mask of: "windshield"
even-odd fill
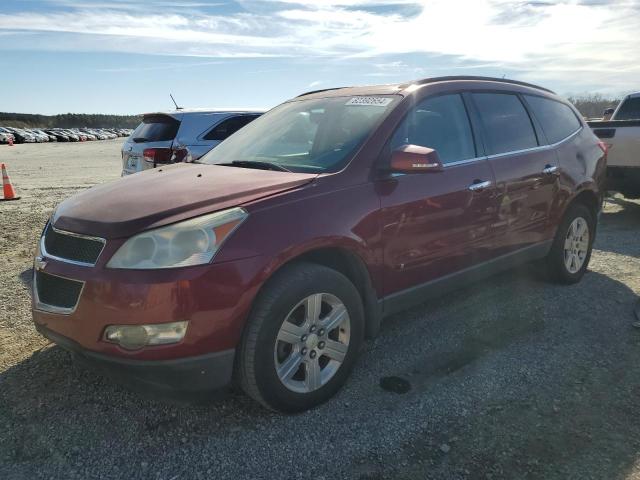
[[[246,167],[256,162],[257,169],[260,164],[270,163],[294,172],[332,172],[340,170],[350,158],[350,154],[355,151],[390,109],[395,100],[395,96],[357,96],[355,97],[339,97],[296,101],[283,104],[275,108],[232,135],[200,160],[200,163],[213,164],[230,164],[235,161]]]

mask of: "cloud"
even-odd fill
[[[47,38],[47,48],[63,50],[104,50],[206,57],[267,57],[272,56],[306,58],[372,59],[370,75],[395,77],[402,73],[421,72],[401,61],[376,62],[376,58],[391,58],[414,54],[442,55],[452,57],[451,69],[471,69],[493,64],[496,70],[521,71],[523,77],[585,82],[574,74],[580,72],[592,82],[615,82],[615,88],[628,88],[637,78],[640,55],[640,0],[583,1],[432,0],[417,2],[402,0],[238,0],[235,9],[217,13],[213,7],[227,8],[221,3],[152,1],[152,5],[129,1],[73,2],[69,0],[49,0],[58,8],[49,12],[26,11],[0,15],[0,34],[10,32],[36,33]],[[35,43],[16,36],[14,45],[4,42],[4,48],[34,48]]]

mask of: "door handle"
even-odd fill
[[[475,182],[468,186],[468,190],[475,192],[481,191],[491,186],[491,181],[473,181]]]
[[[550,165],[546,165],[544,169],[543,168],[543,173],[547,175],[557,174],[559,170],[559,168],[558,166]]]

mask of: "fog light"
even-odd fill
[[[104,335],[104,339],[109,342],[116,343],[125,349],[134,350],[153,345],[159,345],[176,343],[182,340],[186,333],[188,321],[185,321],[168,323],[144,325],[113,325],[106,327]]]

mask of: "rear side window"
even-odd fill
[[[582,125],[570,107],[557,101],[537,96],[525,95],[526,100],[532,110],[534,115],[540,123],[548,141],[552,144],[561,141],[577,131]]]
[[[205,140],[220,141],[224,140],[231,135],[258,117],[255,115],[243,115],[229,118],[216,125],[210,132],[206,134],[204,138]]]
[[[427,147],[435,149],[443,163],[447,163],[474,158],[476,154],[473,136],[468,116],[464,104],[460,95],[447,95],[425,99],[412,109],[395,132],[391,142],[391,149],[394,150],[403,145],[409,144]]]
[[[174,139],[180,125],[179,121],[171,117],[163,115],[144,116],[142,122],[131,135],[132,140],[137,143],[148,142],[170,141]]]
[[[630,98],[623,102],[618,112],[615,116],[615,120],[635,120],[640,119],[640,97],[633,97],[635,98]]]
[[[492,155],[522,150],[538,146],[536,135],[530,118],[521,101],[515,94],[474,93],[473,98],[479,112],[486,136],[488,153]]]

